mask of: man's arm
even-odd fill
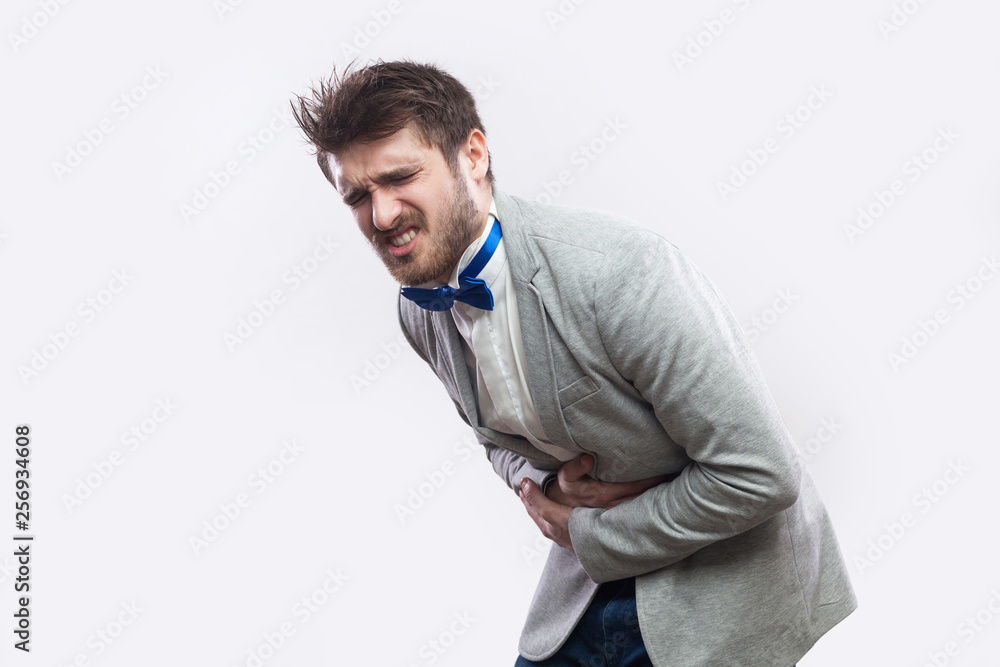
[[[568,530],[574,549],[589,576],[598,583],[650,572],[676,562],[707,545],[748,530],[791,505],[797,498],[801,473],[794,448],[747,341],[729,307],[709,282],[678,249],[650,231],[625,235],[604,258],[595,292],[599,334],[614,366],[650,402],[657,417],[672,440],[684,448],[692,461],[673,481],[653,487],[636,498],[610,509],[574,508],[568,517]]]

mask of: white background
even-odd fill
[[[395,286],[286,118],[289,99],[354,56],[436,62],[476,91],[500,188],[511,194],[618,212],[651,227],[680,247],[716,283],[746,327],[777,402],[832,515],[860,602],[860,608],[818,642],[800,666],[935,664],[982,665],[1000,652],[1000,577],[996,569],[998,281],[988,267],[998,251],[1000,6],[983,0],[899,5],[884,0],[807,3],[782,0],[669,4],[606,1],[478,4],[428,0],[362,3],[246,0],[242,3],[13,0],[3,9],[3,192],[0,222],[0,443],[0,588],[0,663],[15,665],[247,665],[283,622],[295,630],[263,665],[513,665],[517,638],[548,548],[515,495],[498,479],[434,375],[398,338]],[[12,649],[14,425],[32,428],[32,652]],[[293,440],[301,450],[265,487],[252,478]],[[888,189],[898,179],[901,194],[865,228],[847,228]],[[251,313],[276,289],[283,299],[267,318]],[[733,193],[719,193],[735,169],[753,173]],[[248,318],[259,325],[240,344],[225,341]],[[760,166],[747,162],[771,137],[778,147]],[[313,594],[325,602],[305,619],[295,604]],[[222,513],[241,493],[251,500],[232,521]],[[421,488],[427,497],[411,515],[398,514]],[[303,283],[286,278],[293,266],[315,269]],[[330,571],[345,578],[334,593],[322,592]],[[913,156],[935,159],[913,180]],[[316,262],[317,238],[338,247]],[[791,137],[781,119],[799,114]],[[134,602],[141,610],[134,620],[121,610]],[[144,440],[122,439],[134,427]]]

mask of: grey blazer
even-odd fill
[[[602,582],[635,576],[639,628],[654,666],[730,666],[791,667],[826,632],[856,608],[857,602],[831,522],[813,482],[804,470],[741,327],[713,284],[674,246],[646,227],[610,214],[537,203],[493,191],[517,299],[531,394],[547,438],[557,445],[594,456],[593,478],[608,481],[627,481],[671,472],[679,475],[614,508],[573,508],[568,524],[574,550],[552,545],[519,642],[519,654],[536,661],[549,657],[563,644]],[[415,351],[430,365],[477,436],[497,473],[516,492],[524,475],[540,482],[561,463],[521,438],[482,426],[452,313],[427,311],[402,298],[399,302],[400,326]]]

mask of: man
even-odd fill
[[[609,214],[545,205],[507,195],[495,187],[485,133],[468,89],[434,66],[382,61],[329,78],[293,105],[299,124],[315,148],[320,167],[353,212],[360,229],[401,289],[399,322],[411,345],[442,380],[461,417],[474,429],[497,473],[518,495],[532,519],[553,543],[520,639],[518,665],[792,666],[819,638],[857,606],[830,520],[783,424],[739,324],[710,281],[674,246],[641,225]]]

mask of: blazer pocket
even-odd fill
[[[569,407],[574,403],[598,391],[596,383],[589,376],[583,376],[558,392],[558,396],[560,407],[564,410]]]

